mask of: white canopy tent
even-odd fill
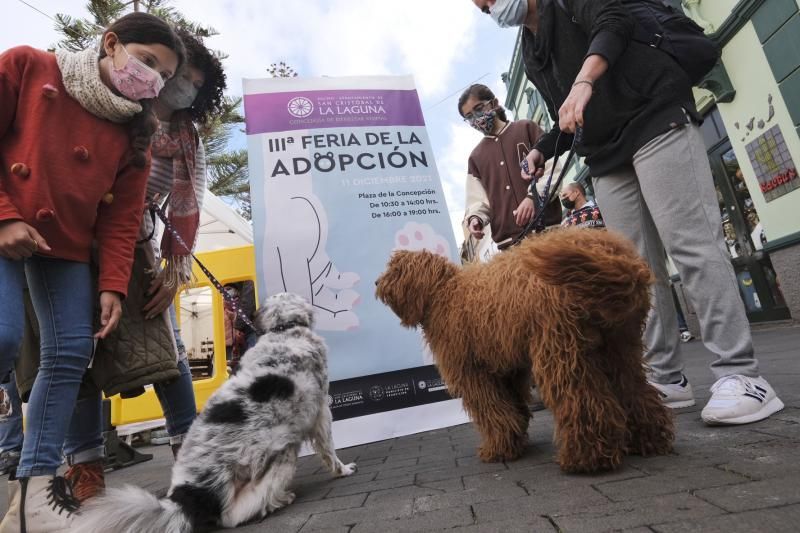
[[[200,217],[198,240],[194,252],[199,253],[223,249],[250,245],[254,244],[253,231],[250,222],[243,218],[236,210],[206,188],[204,195],[203,204]],[[157,239],[159,243],[164,228],[163,224],[159,222],[157,228]]]
[[[240,246],[252,245],[254,243],[252,225],[221,199],[206,189],[204,200],[204,205],[201,213],[199,237],[196,248],[196,252],[204,252]]]

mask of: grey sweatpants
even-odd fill
[[[686,294],[697,313],[704,345],[718,357],[710,366],[717,379],[732,374],[741,374],[752,377],[759,376],[757,361],[754,357],[750,329],[729,255],[723,240],[719,207],[710,167],[699,128],[691,123],[674,129],[650,141],[635,154],[631,165],[611,174],[593,179],[597,202],[608,228],[621,232],[632,240],[653,271],[657,280],[653,290],[653,303],[644,336],[649,379],[660,384],[679,382],[684,367],[674,302],[671,294],[664,252],[664,248],[669,253],[687,290]]]

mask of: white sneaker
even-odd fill
[[[665,406],[673,409],[689,407],[695,405],[695,401],[691,385],[686,377],[682,374],[681,382],[673,384],[661,384],[653,382],[648,382],[658,390]]]
[[[694,337],[690,331],[686,330],[680,333],[680,340],[685,343],[695,338]]]
[[[778,398],[770,385],[761,377],[754,378],[741,375],[731,375],[719,379],[711,388],[712,395],[701,414],[702,420],[708,425],[739,424],[744,424],[758,421],[766,418],[784,408],[783,402]]]

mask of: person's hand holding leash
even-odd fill
[[[473,237],[479,240],[484,237],[483,224],[481,220],[476,216],[471,216],[468,222],[468,228],[470,232]]]
[[[593,82],[589,80],[579,80],[574,83],[570,92],[563,104],[559,110],[559,127],[562,132],[569,133],[574,133],[577,126],[583,127],[584,123],[584,118],[583,113],[591,98],[593,91]]]
[[[543,154],[536,149],[532,149],[521,163],[521,175],[522,179],[529,181],[535,177],[537,179],[541,177],[544,173],[545,159]]]

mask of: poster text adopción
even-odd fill
[[[382,132],[366,132],[360,137],[354,133],[345,134],[341,133],[337,134],[332,133],[300,136],[299,141],[303,150],[324,150],[332,148],[347,148],[355,146],[368,146],[393,147],[390,151],[382,150],[354,154],[346,153],[335,154],[331,151],[313,152],[310,157],[296,157],[286,160],[279,157],[275,163],[270,177],[298,175],[306,174],[313,169],[319,172],[326,173],[334,171],[345,172],[350,167],[356,167],[365,170],[383,169],[390,168],[394,169],[428,167],[428,158],[425,150],[400,149],[405,145],[423,144],[413,131],[407,137],[401,132],[380,131]],[[295,144],[295,137],[291,137],[276,139],[269,139],[267,145],[269,152],[275,153],[286,151],[289,146]]]

